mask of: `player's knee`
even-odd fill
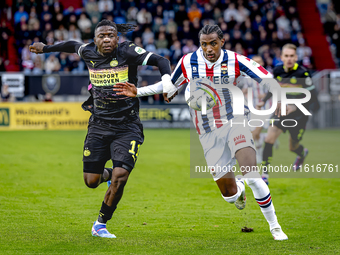
[[[98,181],[96,181],[84,179],[84,181],[87,187],[91,188],[95,189],[94,188],[98,187],[99,184]]]
[[[98,178],[95,176],[93,176],[85,174],[84,177],[84,181],[87,187],[91,188],[95,188],[99,186],[100,182],[99,183],[99,178]]]

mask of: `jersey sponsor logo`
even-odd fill
[[[140,47],[135,47],[135,51],[139,54],[142,54],[146,52],[146,50]]]
[[[10,120],[9,109],[7,108],[0,108],[0,126],[9,126]]]
[[[195,66],[193,66],[193,72],[197,73],[195,72],[197,72],[197,67]]]
[[[121,67],[117,67],[108,69],[90,69],[89,67],[89,77],[93,86],[112,86],[116,84],[118,82],[123,82],[128,81],[128,66],[119,66]]]
[[[235,146],[236,145],[237,145],[241,143],[246,142],[245,136],[241,134],[241,135],[234,137]]]
[[[111,67],[116,67],[118,65],[118,61],[114,59],[114,60],[111,61],[110,64]]]

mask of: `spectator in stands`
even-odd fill
[[[164,32],[160,33],[159,33],[157,41],[156,40],[157,53],[162,56],[169,56],[170,54],[168,47],[169,43]]]
[[[38,55],[36,55],[34,59],[34,67],[32,71],[32,74],[38,75],[43,74],[43,67],[42,54]]]
[[[195,51],[199,48],[195,45],[194,46],[193,40],[189,39],[190,40],[187,40],[185,45],[182,49],[183,54],[187,54]]]
[[[182,27],[183,25],[184,20],[188,20],[189,19],[188,16],[187,11],[186,13],[185,6],[183,5],[179,5],[179,10],[175,13],[175,17],[174,20],[178,25]]]
[[[149,12],[144,8],[143,8],[137,13],[137,17],[136,17],[138,24],[143,25],[141,26],[150,25],[152,21],[152,16],[150,12]]]
[[[142,35],[142,41],[143,45],[145,45],[149,43],[150,41],[150,39],[154,39],[154,33],[151,31],[150,27],[146,27],[144,33]]]
[[[89,28],[91,28],[92,24],[90,20],[91,19],[88,19],[85,13],[82,13],[79,18],[77,23],[78,27],[79,28],[81,32],[83,32]]]
[[[16,13],[15,11],[14,18],[14,23],[16,24],[18,23],[22,20],[23,16],[25,21],[27,21],[29,18],[29,16],[27,12],[25,11],[24,6],[25,5],[19,5],[18,11]]]
[[[188,17],[191,23],[192,22],[193,22],[195,18],[198,18],[200,20],[202,16],[201,10],[198,8],[196,3],[193,3],[191,6],[191,7],[188,12]]]
[[[48,74],[59,71],[61,66],[60,65],[58,58],[56,58],[55,54],[50,54],[50,55],[46,60],[44,66],[45,72]]]
[[[9,86],[6,84],[2,84],[1,89],[1,93],[0,102],[11,102],[15,101],[15,97],[9,92]]]
[[[46,93],[43,100],[45,102],[53,102],[53,97],[51,93]]]
[[[171,45],[170,50],[170,59],[171,63],[177,64],[177,63],[180,59],[182,56],[181,43],[177,40]]]
[[[74,24],[71,24],[69,27],[69,29],[68,40],[72,40],[81,42],[82,41],[81,38],[81,34],[79,30],[79,28],[78,30]]]

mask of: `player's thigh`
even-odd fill
[[[108,130],[100,126],[96,125],[92,125],[88,127],[88,132],[85,139],[84,143],[83,152],[84,172],[91,173],[102,174],[106,161],[110,159],[110,147],[112,136]]]
[[[293,141],[293,142],[297,142],[297,143],[301,141],[303,137],[304,133],[306,129],[306,125],[308,120],[308,117],[306,116],[300,116],[293,119],[296,121],[291,123],[292,127],[290,127],[288,128],[290,135],[290,136]],[[297,126],[294,126],[295,125]]]
[[[283,130],[278,127],[274,125],[270,125],[272,126],[269,126],[265,140],[266,143],[274,144],[277,139],[279,136],[283,131]]]
[[[228,125],[223,125],[223,126],[211,132],[206,133],[202,135],[201,134],[199,138],[203,149],[205,158],[209,169],[215,181],[221,178],[231,171],[233,167],[236,163],[236,160],[232,158],[230,149],[227,141],[228,133],[230,129]]]
[[[113,140],[110,145],[111,157],[114,167],[120,167],[124,168],[130,172],[134,167],[139,155],[141,146],[144,141],[144,137],[142,133],[137,130],[127,130],[118,134]]]

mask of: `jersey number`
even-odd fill
[[[136,149],[136,142],[137,141],[133,140],[130,142],[131,148],[129,151],[130,155],[131,153],[134,160],[135,162],[139,154],[140,144],[137,145],[137,152]]]

